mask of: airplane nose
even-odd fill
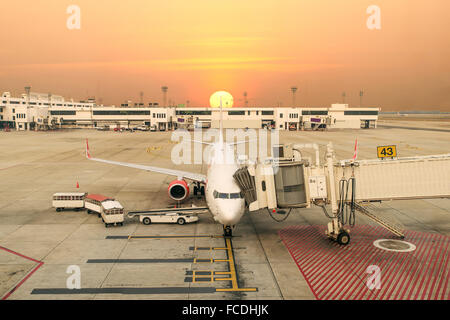
[[[228,200],[225,201],[219,205],[221,220],[220,222],[225,225],[233,225],[237,224],[241,217],[242,213],[242,206],[241,201],[237,200],[227,201]]]

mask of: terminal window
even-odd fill
[[[245,115],[245,111],[228,111],[228,115]]]
[[[316,110],[303,110],[302,113],[302,115],[328,115],[328,111]]]
[[[344,111],[344,115],[378,115],[378,111]]]
[[[93,111],[93,114],[96,115],[150,115],[150,111],[144,110],[99,110],[97,111]]]
[[[197,111],[189,110],[177,110],[176,113],[176,115],[211,115],[211,111],[205,111],[201,110]]]
[[[51,110],[50,113],[52,115],[76,115],[76,111],[64,110]]]

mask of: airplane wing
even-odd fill
[[[93,158],[90,154],[88,142],[86,138],[86,155],[87,159],[99,162],[107,163],[109,164],[122,166],[159,173],[169,175],[175,176],[179,179],[185,178],[197,182],[206,183],[206,175],[195,173],[177,170],[156,167],[136,164],[107,160],[97,158]]]

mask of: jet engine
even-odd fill
[[[176,201],[182,201],[186,199],[188,197],[189,193],[189,187],[186,181],[184,180],[173,180],[169,185],[168,189],[168,193],[170,198]]]

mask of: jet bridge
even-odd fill
[[[379,224],[399,237],[404,237],[402,226],[376,213],[376,207],[369,203],[376,201],[406,199],[417,199],[450,197],[450,154],[401,158],[386,160],[336,161],[331,142],[327,145],[326,162],[321,165],[318,144],[279,145],[275,147],[273,153],[274,157],[262,162],[249,165],[238,170],[234,176],[243,193],[250,212],[266,208],[270,211],[289,208],[310,208],[312,204],[322,207],[326,216],[331,220],[328,224],[327,235],[341,244],[348,244],[350,240],[349,230],[343,228],[348,224],[351,228],[355,223],[355,211]],[[303,157],[302,153],[305,149],[314,149],[316,156],[315,162]],[[331,212],[327,211],[326,205],[331,205]]]

